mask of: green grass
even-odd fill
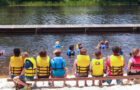
[[[82,6],[97,5],[130,5],[130,4],[128,1],[121,2],[109,1],[95,0],[97,1],[93,0],[95,1],[91,0],[80,0],[74,1],[69,0],[65,1],[55,2],[47,1],[49,2],[39,1],[33,1],[35,2],[30,1],[26,2],[28,1],[18,4],[14,2],[11,2],[10,5],[13,6]],[[132,6],[133,5],[138,5],[136,4],[138,3],[135,2],[131,3]]]

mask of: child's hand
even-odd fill
[[[9,72],[9,75],[11,75],[11,72]]]

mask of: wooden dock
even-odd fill
[[[18,33],[23,34],[40,34],[55,33],[82,33],[103,32],[140,32],[140,24],[95,24],[91,25],[0,25],[0,34],[20,34]]]

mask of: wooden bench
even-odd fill
[[[47,78],[35,79],[31,81],[51,81],[52,83],[52,87],[54,87],[54,81],[76,81],[76,86],[78,86],[78,81],[81,80],[107,80],[120,79],[140,79],[140,75],[132,75],[128,76],[115,76],[101,77],[85,77],[71,78],[51,78],[49,79]],[[8,82],[13,81],[12,79],[7,79]],[[64,85],[65,87],[65,82]]]

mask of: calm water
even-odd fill
[[[58,34],[40,35],[32,35],[14,36],[0,36],[0,50],[4,50],[6,51],[4,55],[2,56],[0,56],[0,75],[3,75],[8,73],[7,69],[8,71],[9,60],[12,53],[12,50],[16,47],[18,47],[22,50],[20,51],[25,51],[29,52],[30,56],[37,56],[40,49],[46,49],[48,53],[48,54],[51,58],[53,57],[52,53],[54,49],[53,48],[55,41],[59,40],[61,44],[62,45],[64,46],[63,51],[63,55],[66,61],[68,69],[69,69],[69,73],[71,73],[71,71],[74,60],[71,60],[67,58],[66,53],[70,44],[72,44],[76,45],[77,42],[82,42],[84,48],[86,48],[91,58],[93,57],[93,53],[96,49],[96,47],[99,41],[102,40],[108,40],[110,41],[110,45],[113,46],[118,45],[116,46],[121,46],[125,54],[129,54],[130,50],[136,47],[140,48],[139,41],[140,43],[140,36],[139,34],[121,33],[109,34],[105,33],[107,34],[100,33],[102,34],[95,33],[97,34]],[[110,49],[104,53],[104,56],[107,55],[111,54],[111,50]],[[126,61],[126,65],[127,64],[129,57],[125,56]]]
[[[27,25],[36,24],[139,24],[140,22],[140,6],[89,6],[83,7],[85,6],[75,6],[71,7],[0,7],[0,24],[4,25],[11,24],[23,24]]]
[[[140,22],[140,6],[97,6],[83,7],[79,6],[81,7],[0,7],[0,25],[6,25],[19,24],[23,25],[42,24],[40,25],[47,24],[139,24]],[[40,49],[45,49],[48,51],[48,55],[52,58],[53,57],[52,53],[54,49],[53,48],[54,43],[55,45],[55,41],[59,40],[62,46],[63,45],[64,46],[63,51],[63,55],[66,61],[68,69],[70,74],[74,60],[67,59],[66,52],[70,44],[72,44],[76,45],[77,42],[82,42],[84,48],[86,48],[91,58],[93,57],[93,53],[96,49],[97,43],[101,40],[109,40],[111,46],[121,46],[125,54],[129,54],[130,50],[136,47],[140,48],[139,41],[140,43],[140,36],[139,34],[121,33],[113,33],[107,34],[109,33],[83,34],[68,34],[62,33],[64,34],[56,34],[40,35],[36,35],[8,36],[0,36],[0,50],[4,50],[6,51],[4,55],[0,57],[0,75],[3,75],[8,74],[8,70],[9,60],[12,53],[12,50],[16,47],[20,47],[21,51],[25,51],[29,52],[30,56],[37,56],[38,53]],[[104,53],[104,56],[111,54],[111,50],[110,49]],[[126,65],[127,64],[129,56],[125,56],[126,61]]]

